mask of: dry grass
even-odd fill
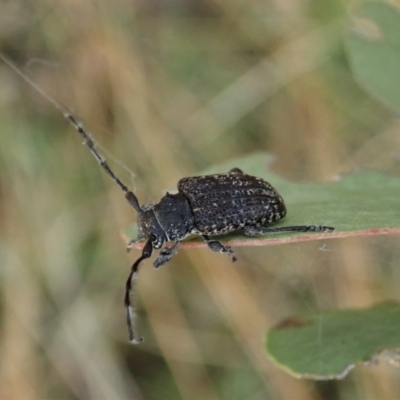
[[[229,259],[204,250],[181,251],[167,267],[155,271],[148,262],[141,269],[139,307],[141,330],[147,341],[138,348],[127,344],[122,299],[128,268],[138,254],[125,254],[120,232],[136,217],[118,189],[98,167],[76,133],[53,108],[4,65],[0,64],[0,123],[1,269],[0,399],[240,399],[333,399],[398,398],[400,391],[399,372],[384,365],[356,370],[344,382],[316,384],[297,380],[278,369],[264,356],[261,345],[266,327],[293,313],[337,307],[357,307],[388,298],[398,298],[398,252],[394,238],[358,239],[303,244],[237,250],[239,261],[232,266]],[[198,1],[72,1],[16,0],[0,4],[0,48],[52,96],[75,111],[108,154],[115,171],[147,202],[153,201],[180,179],[215,163],[261,149],[276,154],[275,171],[291,179],[330,180],[335,174],[363,165],[398,173],[398,120],[361,91],[349,73],[341,40],[347,12],[340,1],[329,1],[330,8],[321,9],[318,2]]]

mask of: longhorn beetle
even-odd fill
[[[115,175],[104,158],[97,150],[93,140],[81,123],[62,106],[46,93],[4,56],[0,53],[0,58],[57,108],[83,138],[86,145],[104,170],[123,191],[128,202],[138,212],[138,236],[129,242],[127,249],[140,240],[146,239],[141,255],[133,264],[126,282],[124,302],[130,342],[137,344],[143,340],[136,335],[133,325],[134,313],[130,298],[133,282],[141,262],[151,256],[153,249],[162,249],[153,264],[156,269],[167,263],[177,251],[179,243],[190,234],[201,235],[208,247],[214,252],[226,253],[234,262],[236,258],[231,248],[216,240],[209,239],[210,235],[219,235],[235,231],[243,231],[246,236],[258,236],[266,233],[287,232],[315,232],[334,231],[332,227],[313,225],[304,226],[268,227],[264,226],[286,217],[286,209],[283,199],[269,183],[260,178],[246,174],[237,167],[226,173],[183,178],[178,183],[178,194],[167,194],[156,204],[140,205],[136,195]],[[169,242],[174,242],[170,248],[165,245]]]

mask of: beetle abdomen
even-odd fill
[[[232,172],[225,174],[219,174],[186,178],[179,181],[178,186],[179,191],[186,196],[190,203],[194,218],[194,225],[201,234],[221,234],[236,230],[243,229],[247,226],[259,226],[280,220],[285,216],[286,210],[283,200],[274,188],[267,182],[259,178],[239,172]]]

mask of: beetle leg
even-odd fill
[[[140,241],[144,237],[141,231],[140,230],[136,238],[131,239],[127,245],[126,249],[128,253],[130,251],[134,244]]]
[[[131,303],[130,295],[132,291],[133,282],[137,275],[139,266],[142,261],[150,257],[152,253],[152,243],[150,238],[146,243],[142,251],[142,255],[138,258],[132,266],[130,273],[126,282],[125,291],[125,298],[124,302],[126,311],[126,316],[128,328],[129,335],[129,339],[131,343],[136,344],[140,343],[143,339],[137,337],[134,331],[134,323],[135,313]]]
[[[174,256],[177,251],[177,250],[179,243],[178,241],[171,247],[164,247],[162,251],[161,251],[156,259],[153,264],[154,268],[158,268],[163,265],[170,261],[170,259]]]
[[[214,252],[226,253],[232,260],[233,262],[236,261],[236,258],[233,251],[230,246],[225,246],[221,243],[220,242],[215,240],[211,240],[208,236],[204,235],[202,235],[202,237],[205,241],[210,249]]]
[[[250,236],[258,236],[267,233],[290,232],[333,232],[335,229],[331,227],[316,225],[311,225],[307,226],[290,226],[274,228],[272,227],[263,227],[249,226],[244,229],[245,235]]]

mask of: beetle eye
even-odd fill
[[[155,242],[157,238],[155,234],[151,234],[150,237],[151,241],[154,242]]]

